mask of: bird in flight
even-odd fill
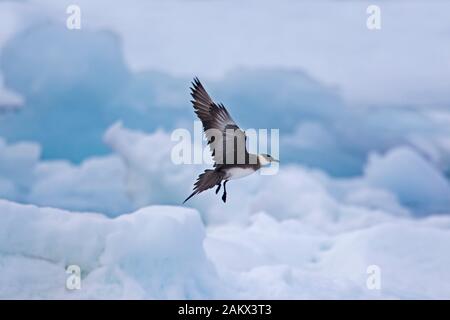
[[[273,162],[280,162],[269,154],[253,154],[248,152],[246,148],[246,137],[245,132],[240,129],[230,115],[223,104],[216,104],[210,97],[197,77],[193,79],[191,90],[192,101],[195,112],[202,123],[204,132],[214,161],[213,169],[208,169],[199,175],[193,189],[192,193],[183,203],[187,201],[195,195],[217,186],[215,193],[219,192],[223,181],[223,187],[224,191],[222,197],[223,203],[227,200],[226,184],[229,180],[233,180],[247,176],[259,170],[262,166],[266,166]]]

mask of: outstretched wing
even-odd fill
[[[220,171],[210,170],[206,170],[201,174],[200,174],[194,186],[193,192],[189,197],[185,199],[183,203],[187,201],[195,195],[200,193],[213,187],[220,184],[222,180],[224,177],[224,173]]]
[[[246,137],[244,132],[239,128],[226,109],[223,104],[216,104],[210,97],[199,80],[195,78],[192,84],[191,93],[193,106],[196,114],[202,122],[204,131],[216,166],[219,164],[229,163],[231,161],[236,164],[237,158],[245,159],[247,153],[245,145]]]

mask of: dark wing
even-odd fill
[[[246,153],[245,143],[246,137],[244,133],[236,124],[226,109],[223,104],[216,104],[210,97],[198,79],[199,78],[195,78],[192,84],[191,93],[193,106],[196,114],[202,122],[204,131],[212,154],[215,165],[225,163],[226,158],[235,161],[236,153],[242,150]],[[233,148],[229,148],[228,153],[226,146],[234,146]]]
[[[186,199],[185,199],[183,203],[184,203],[189,200],[193,196],[220,184],[225,175],[224,173],[220,171],[210,170],[205,170],[204,173],[200,174],[195,184],[194,185],[193,193]]]

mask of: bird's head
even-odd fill
[[[258,159],[261,165],[263,166],[268,165],[273,162],[279,163],[279,160],[276,159],[271,156],[272,155],[266,154],[259,154],[258,157]]]

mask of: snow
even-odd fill
[[[20,199],[21,193],[24,192],[33,181],[33,167],[38,163],[41,151],[41,149],[39,145],[35,143],[25,142],[18,143],[11,146],[6,144],[4,139],[0,138],[0,195],[15,199]]]
[[[151,134],[126,128],[120,123],[116,123],[105,132],[104,141],[114,151],[112,155],[87,159],[77,166],[64,160],[55,161],[41,160],[41,148],[37,143],[25,142],[8,144],[0,138],[0,196],[15,201],[62,208],[69,210],[101,212],[111,216],[152,204],[180,205],[189,193],[196,177],[207,165],[178,165],[170,161],[171,151],[175,143],[162,129]],[[292,164],[283,165],[283,170],[272,176],[262,176],[258,173],[247,178],[245,183],[235,182],[229,184],[230,195],[225,208],[216,195],[207,193],[195,197],[187,204],[200,210],[204,219],[209,222],[244,220],[253,213],[265,210],[280,219],[290,218],[317,219],[317,223],[322,223],[319,216],[337,215],[346,210],[345,218],[352,219],[347,207],[362,207],[372,212],[387,211],[391,214],[400,215],[410,214],[419,216],[449,212],[450,187],[448,180],[434,165],[410,147],[392,148],[384,154],[373,154],[366,165],[364,175],[355,178],[335,179],[320,171]],[[273,190],[285,190],[282,194],[273,197]],[[232,194],[247,195],[239,199]],[[355,223],[361,219],[358,214]],[[195,143],[194,148],[202,147]]]
[[[126,178],[125,183],[127,192],[136,207],[143,206],[152,203],[175,204],[179,205],[187,190],[182,188],[183,184],[190,180],[195,173],[195,166],[190,166],[187,171],[187,166],[175,165],[171,160],[171,151],[175,144],[170,138],[168,134],[162,131],[157,131],[150,136],[142,132],[127,129],[120,123],[116,123],[107,130],[104,136],[104,141],[118,154],[126,168]],[[172,172],[167,176],[165,172]]]
[[[47,160],[67,159],[78,164],[89,157],[109,154],[110,150],[102,141],[104,131],[120,119],[127,128],[152,132],[158,129],[192,128],[193,113],[189,105],[189,84],[194,75],[198,75],[214,98],[226,105],[237,122],[244,128],[279,128],[281,133],[282,160],[321,169],[334,176],[344,177],[361,175],[371,152],[384,153],[395,147],[407,145],[434,163],[440,171],[450,171],[450,117],[448,107],[448,41],[442,36],[448,28],[448,20],[443,14],[449,10],[446,3],[385,3],[383,13],[386,28],[377,33],[365,29],[365,2],[357,2],[312,4],[308,2],[259,5],[256,12],[253,4],[245,4],[237,14],[232,3],[174,2],[170,4],[136,2],[136,6],[94,4],[90,1],[82,1],[83,29],[78,32],[65,29],[65,2],[45,1],[40,0],[17,4],[1,3],[5,20],[0,19],[0,66],[5,88],[21,97],[24,105],[18,113],[0,114],[0,135],[12,143],[27,140],[38,142],[42,147],[42,157]],[[240,22],[250,11],[255,13],[255,25],[244,31],[240,30],[229,39],[233,29],[216,23],[211,24],[217,33],[210,41],[221,41],[207,50],[203,38],[193,39],[183,34],[215,15],[217,5],[223,6],[223,12],[231,22]],[[368,93],[364,103],[352,103],[348,101],[349,84],[355,94]],[[422,24],[424,11],[435,17],[432,24]],[[284,22],[267,25],[267,15]],[[425,42],[437,50],[424,50]],[[145,55],[145,60],[129,57],[141,54]],[[319,18],[324,24],[323,28],[315,27]],[[189,20],[189,29],[182,24],[184,18]],[[254,39],[251,46],[239,44]],[[169,19],[173,15],[179,15],[183,19]],[[172,28],[164,28],[169,20]],[[413,50],[412,44],[421,46]],[[221,70],[208,72],[216,67]],[[199,14],[203,19],[194,19]]]
[[[440,0],[393,1],[381,3],[382,29],[377,32],[366,29],[366,8],[374,3],[368,0],[348,1],[279,1],[275,4],[270,1],[247,1],[239,4],[240,11],[236,10],[236,1],[216,1],[212,3],[197,1],[156,1],[134,0],[128,5],[111,3],[106,0],[77,0],[83,15],[82,31],[93,30],[111,30],[123,38],[123,52],[130,69],[134,71],[155,70],[181,77],[196,75],[216,79],[239,67],[256,69],[275,68],[306,71],[322,82],[340,86],[347,100],[355,104],[390,104],[402,105],[406,102],[422,105],[442,104],[448,100],[449,66],[447,59],[450,48],[446,36],[449,25],[448,19],[449,3]],[[71,1],[33,0],[13,11],[19,18],[24,15],[32,21],[38,17],[64,26],[67,17],[64,13]],[[202,30],[201,36],[192,37],[192,30]],[[433,22],[425,18],[433,16]]]
[[[76,166],[67,161],[41,161],[41,145],[31,142],[22,142],[14,144],[8,144],[0,137],[0,197],[16,201],[83,211],[97,211],[106,213],[110,215],[115,215],[134,208],[127,195],[127,191],[123,182],[126,180],[126,171],[120,159],[114,156],[108,156],[100,158],[91,158]]]
[[[413,221],[403,218],[393,218],[383,223],[352,231],[327,232],[298,219],[277,220],[265,213],[254,214],[247,224],[227,224],[205,227],[198,212],[192,209],[166,206],[145,207],[135,212],[110,219],[100,214],[69,212],[59,209],[43,208],[0,200],[0,220],[2,227],[0,234],[0,297],[5,298],[59,298],[68,299],[91,298],[149,298],[153,299],[238,298],[266,299],[323,298],[450,298],[449,276],[447,270],[450,256],[443,254],[449,250],[450,236],[450,218],[444,217],[437,227],[432,220]],[[72,264],[79,265],[82,271],[81,289],[72,291],[65,288],[66,279],[65,268]],[[366,287],[367,269],[372,264],[381,268],[381,290],[370,290]]]
[[[127,191],[123,183],[125,179],[126,173],[121,161],[116,157],[110,156],[101,158],[92,158],[81,163],[80,166],[74,166],[66,161],[52,161],[39,163],[34,169],[35,180],[31,187],[30,191],[26,196],[26,201],[32,203],[40,205],[50,205],[62,208],[68,208],[72,210],[91,210],[108,213],[110,215],[120,214],[133,207],[127,195]]]
[[[203,225],[197,212],[191,209],[156,206],[141,209],[135,213],[110,219],[100,214],[67,212],[59,209],[43,208],[22,205],[0,200],[2,226],[0,252],[1,285],[0,296],[4,298],[91,298],[128,298],[132,297],[149,298],[190,298],[209,297],[213,294],[212,289],[218,280],[213,267],[206,257],[202,244],[205,232]],[[65,288],[65,267],[74,264],[80,266],[84,276],[80,292],[71,292]],[[21,266],[15,273],[12,268],[17,265]],[[27,268],[32,269],[32,273],[27,272]]]
[[[204,212],[206,220],[228,220],[244,218],[250,214],[259,211],[267,211],[280,218],[299,217],[315,219],[321,215],[337,214],[346,209],[345,205],[366,207],[372,210],[381,209],[397,215],[405,215],[408,210],[415,215],[424,215],[432,213],[448,213],[450,206],[450,185],[448,179],[433,165],[411,147],[394,148],[382,155],[373,154],[366,165],[364,175],[350,179],[334,179],[318,170],[310,170],[300,166],[288,165],[276,175],[270,176],[253,175],[246,178],[247,183],[229,183],[231,192],[226,208],[217,203],[217,195],[201,194],[189,203]],[[125,128],[122,124],[116,123],[105,134],[104,140],[121,158],[126,167],[126,179],[127,190],[136,207],[157,203],[179,205],[181,200],[191,191],[184,186],[191,185],[204,166],[178,165],[169,160],[174,143],[166,133],[158,131],[151,135]],[[248,195],[245,200],[235,201],[232,197],[232,192],[242,195]],[[282,194],[273,195],[273,190],[283,190]],[[240,211],[234,206],[239,204]],[[194,148],[201,147],[194,144]]]
[[[83,30],[69,31],[65,27],[67,1],[32,0],[24,2],[0,2],[0,298],[127,299],[303,298],[352,299],[450,299],[450,131],[448,41],[447,2],[382,3],[382,30],[373,33],[365,28],[367,1],[276,2],[244,2],[237,11],[234,1],[219,1],[212,4],[201,1],[135,1],[125,5],[80,0]],[[244,128],[280,128],[280,170],[274,176],[256,174],[227,184],[228,198],[225,205],[214,192],[201,193],[182,206],[198,174],[209,165],[177,165],[170,160],[174,144],[170,133],[177,128],[193,129],[194,114],[189,104],[189,84],[193,76],[199,76],[213,98],[225,104],[236,121]],[[66,288],[68,265],[81,266],[81,290]],[[372,268],[380,270],[380,291],[366,285]],[[192,30],[205,30],[205,34],[192,38]],[[193,149],[203,148],[194,140]]]
[[[24,103],[23,98],[16,93],[4,87],[3,78],[0,73],[0,112],[12,111],[16,111],[24,105]]]
[[[126,128],[118,122],[104,134],[104,140],[116,154],[88,159],[78,166],[65,161],[40,160],[40,146],[33,142],[10,144],[0,140],[0,171],[2,196],[15,201],[0,200],[0,298],[54,298],[73,299],[88,298],[187,299],[208,298],[273,299],[318,298],[334,299],[425,298],[450,298],[449,276],[447,270],[449,262],[450,226],[449,207],[447,203],[449,183],[431,163],[409,147],[395,148],[384,154],[373,154],[367,164],[364,175],[355,178],[336,179],[319,170],[313,170],[297,165],[286,165],[274,176],[255,175],[228,185],[229,198],[226,205],[212,192],[199,195],[188,204],[196,209],[180,206],[200,169],[195,166],[175,165],[169,160],[172,143],[168,134],[158,131],[150,135]],[[82,273],[82,289],[73,291],[66,289],[66,267],[73,264],[80,266]],[[374,265],[381,269],[381,290],[370,290],[367,286],[367,268]],[[35,203],[26,205],[17,202]]]
[[[427,226],[427,221],[419,222],[401,221],[400,223],[375,226],[366,230],[359,230],[342,236],[336,243],[332,250],[325,255],[323,263],[329,271],[335,273],[338,278],[340,274],[352,274],[356,282],[365,281],[368,275],[360,271],[366,269],[370,265],[378,265],[382,271],[382,291],[381,296],[387,298],[401,298],[408,299],[448,297],[449,289],[447,284],[450,278],[444,267],[449,261],[450,256],[444,253],[448,250],[448,240],[449,232],[448,228],[435,228]]]
[[[429,211],[447,213],[450,206],[450,185],[448,180],[431,164],[411,149],[405,147],[394,149],[390,151],[383,157],[373,155],[369,160],[366,170],[366,176],[369,184],[391,191],[395,194],[401,202],[408,206],[414,207],[420,211],[431,212]],[[397,179],[400,175],[403,179]]]

